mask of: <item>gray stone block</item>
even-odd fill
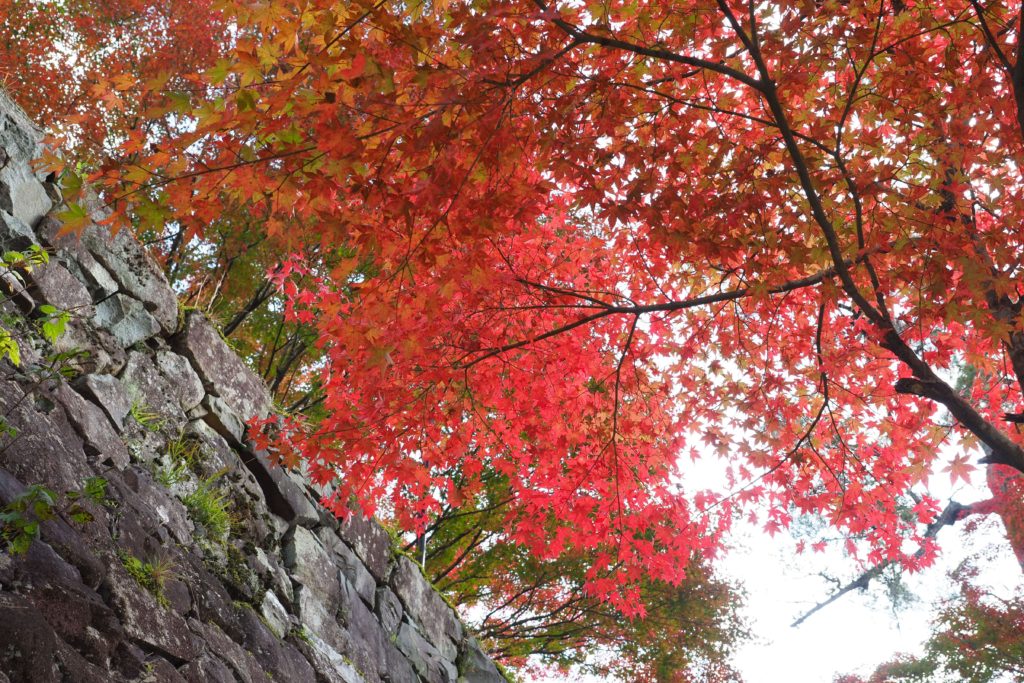
[[[156,366],[183,411],[188,411],[200,404],[205,395],[205,391],[201,380],[195,372],[187,359],[173,352],[166,350],[159,350],[156,355]]]
[[[291,626],[288,613],[284,606],[273,591],[268,590],[265,594],[262,602],[260,606],[260,613],[271,630],[280,638],[285,637],[291,629]]]
[[[374,578],[379,582],[383,583],[387,581],[390,572],[392,556],[392,540],[386,531],[374,520],[365,516],[358,510],[352,510],[339,526],[339,535],[354,551]]]
[[[2,92],[0,92],[0,148],[4,153],[4,161],[0,166],[0,209],[17,217],[28,225],[34,225],[51,209],[52,203],[42,183],[31,168],[31,162],[42,155],[42,133],[28,118],[20,108]]]
[[[121,291],[143,303],[145,308],[167,333],[173,333],[177,330],[178,314],[177,298],[160,269],[147,255],[144,248],[127,229],[119,231],[115,236],[103,226],[90,226],[82,234],[81,241],[119,285]]]
[[[156,415],[159,422],[168,427],[167,432],[173,434],[187,422],[187,418],[181,408],[178,391],[175,385],[160,372],[153,358],[152,352],[147,349],[145,352],[133,350],[128,353],[127,360],[119,376],[119,380],[124,387],[130,401],[146,411]]]
[[[228,665],[237,679],[243,683],[267,683],[268,678],[262,666],[254,656],[215,625],[190,619],[188,623],[190,629],[201,637],[206,644],[209,651],[214,653]]]
[[[191,360],[194,368],[202,379],[207,390],[219,396],[238,417],[245,421],[255,416],[264,417],[269,414],[271,403],[264,383],[227,345],[210,322],[200,313],[193,311],[186,315],[184,328],[178,339],[177,350]]]
[[[55,259],[46,264],[34,268],[25,275],[31,284],[31,289],[38,298],[77,317],[91,319],[95,312],[90,294],[84,285]]]
[[[391,578],[390,585],[405,607],[406,615],[414,621],[428,640],[450,661],[455,661],[458,655],[457,644],[463,639],[464,631],[461,623],[453,612],[423,576],[419,569],[411,560],[403,556],[398,558],[396,566]]]
[[[72,424],[84,440],[86,446],[101,462],[109,460],[112,465],[118,469],[125,469],[129,462],[129,454],[123,442],[114,429],[108,417],[99,407],[85,399],[66,384],[61,384],[55,394],[63,406]]]
[[[342,596],[342,585],[340,579],[340,572],[333,555],[325,548],[315,534],[302,527],[295,527],[286,541],[283,550],[284,560],[293,580],[298,582],[308,591],[313,594],[329,613],[336,613],[341,606]]]
[[[112,606],[119,615],[127,635],[152,649],[181,661],[188,661],[196,658],[202,651],[202,642],[191,633],[182,617],[158,604],[154,597],[118,564],[111,567],[105,585],[111,597]]]
[[[333,552],[337,563],[346,579],[351,583],[364,603],[372,608],[375,604],[377,585],[375,580],[351,548],[341,541],[333,530],[322,527],[316,531],[326,547]]]
[[[451,661],[446,660],[444,656],[411,625],[407,622],[403,622],[400,626],[396,643],[399,650],[409,659],[418,675],[428,683],[455,683],[458,673]]]
[[[93,323],[109,332],[123,349],[152,337],[160,332],[160,326],[156,319],[148,312],[140,301],[122,294],[116,294],[101,301],[96,305]]]
[[[185,665],[179,672],[182,678],[188,683],[236,683],[236,679],[230,668],[221,660],[209,654],[203,654],[196,660]]]
[[[310,665],[294,646],[287,642],[280,641],[262,622],[252,609],[243,608],[239,610],[238,620],[242,638],[242,646],[246,648],[275,681],[315,681],[315,673]]]
[[[255,478],[263,492],[267,506],[272,513],[283,520],[289,525],[294,524],[310,528],[319,524],[319,515],[317,509],[307,496],[304,490],[290,478],[284,468],[271,463],[266,452],[254,450],[247,446],[238,451],[240,457]]]
[[[123,348],[111,334],[104,329],[96,327],[84,319],[72,318],[68,323],[63,334],[59,336],[54,344],[54,349],[59,352],[75,354],[73,365],[82,373],[116,374],[125,364],[126,354]]]
[[[57,398],[39,388],[26,395],[30,388],[5,380],[0,380],[0,412],[6,423],[18,431],[15,436],[0,436],[0,465],[22,481],[31,484],[40,483],[59,491],[76,490],[90,474],[87,458],[80,439]]]
[[[404,611],[398,598],[393,591],[386,587],[379,587],[376,592],[376,611],[383,629],[390,636],[397,634],[399,626],[403,617]]]
[[[507,683],[507,679],[501,674],[493,661],[484,654],[475,638],[467,638],[464,642],[457,664],[459,675],[456,683]]]
[[[208,393],[203,400],[202,406],[206,409],[203,420],[232,446],[240,446],[244,441],[245,426],[237,414],[231,410],[225,401],[218,396]]]
[[[366,683],[366,680],[349,659],[338,652],[315,633],[308,633],[305,643],[299,643],[300,648],[306,656],[317,673],[323,679],[332,683]]]
[[[23,249],[35,242],[35,236],[30,226],[23,220],[0,207],[0,245],[7,249]],[[2,187],[0,187],[0,194],[2,194]]]
[[[124,427],[124,421],[131,409],[131,403],[126,390],[117,377],[107,374],[88,374],[76,380],[75,387],[84,395],[102,408],[118,430],[123,431]]]

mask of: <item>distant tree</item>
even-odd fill
[[[958,593],[941,605],[934,622],[934,632],[925,646],[925,654],[918,657],[902,655],[880,666],[867,678],[851,675],[837,677],[836,683],[999,683],[1024,680],[1024,594],[1019,590],[1009,600],[1001,597],[977,583],[977,568],[971,563],[966,563],[951,575],[958,587]]]
[[[604,676],[614,675],[625,681],[718,681],[735,683],[743,679],[728,663],[734,646],[747,635],[739,614],[743,599],[735,587],[714,577],[709,563],[694,558],[688,565],[686,580],[676,586],[646,580],[639,589],[646,614],[633,620],[585,591],[591,563],[587,554],[569,550],[551,559],[542,559],[509,541],[509,531],[518,521],[510,517],[511,492],[507,478],[492,472],[483,475],[484,489],[478,497],[459,506],[444,506],[422,535],[405,548],[424,562],[425,573],[463,613],[490,653],[508,665],[523,669],[540,660],[545,668]]]

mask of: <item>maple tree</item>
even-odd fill
[[[210,0],[182,3],[169,0],[1,0],[0,15],[6,18],[0,27],[0,83],[36,121],[55,137],[73,140],[75,164],[88,164],[102,158],[119,142],[125,130],[133,127],[159,134],[172,134],[174,121],[150,115],[149,107],[166,99],[157,93],[166,88],[188,89],[188,75],[208,68],[227,45],[226,25]]]
[[[628,615],[642,615],[645,581],[681,582],[694,555],[713,561],[734,515],[749,514],[775,534],[800,513],[820,513],[872,562],[925,566],[936,550],[926,528],[940,508],[928,495],[906,496],[938,470],[938,446],[957,438],[964,451],[944,469],[954,480],[970,471],[970,446],[984,443],[988,462],[1024,471],[1019,422],[1024,345],[1020,295],[1024,62],[1020,55],[1021,11],[1002,2],[824,1],[817,2],[452,0],[432,2],[278,0],[256,4],[221,0],[215,10],[231,30],[214,65],[177,81],[140,81],[139,109],[108,99],[104,119],[131,109],[140,122],[118,128],[118,146],[91,176],[118,218],[144,232],[202,240],[223,217],[246,218],[274,256],[266,265],[291,320],[316,330],[323,395],[321,419],[264,423],[284,462],[305,458],[316,480],[337,486],[332,505],[343,513],[351,496],[421,530],[444,509],[481,495],[484,471],[507,477],[511,498],[503,513],[510,541],[542,561],[586,556],[585,591]],[[729,489],[701,490],[680,454],[722,460]]]
[[[404,548],[422,562],[425,574],[462,612],[473,633],[490,654],[520,671],[532,671],[536,656],[543,658],[544,668],[635,681],[742,681],[742,677],[729,665],[733,647],[748,634],[739,615],[742,600],[734,586],[716,577],[711,566],[695,557],[687,566],[687,578],[677,587],[647,580],[640,587],[640,598],[648,611],[644,619],[625,619],[617,610],[588,594],[585,588],[589,557],[571,552],[553,560],[542,560],[508,541],[504,510],[512,499],[508,479],[492,471],[482,474],[483,488],[478,496],[459,507],[444,507],[419,537]]]
[[[979,557],[971,557],[949,575],[957,591],[940,604],[933,618],[933,632],[925,644],[924,652],[921,656],[899,655],[880,665],[868,676],[847,675],[836,677],[836,683],[932,683],[947,682],[982,683],[1019,679],[1024,673],[1024,639],[1020,636],[1024,625],[1024,600],[1019,587],[1010,594],[987,587],[981,575]],[[977,529],[972,527],[967,533],[976,533]]]

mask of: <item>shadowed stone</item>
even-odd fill
[[[128,230],[120,230],[113,236],[107,228],[100,226],[90,226],[82,233],[81,242],[103,266],[120,286],[120,290],[142,303],[144,307],[167,333],[175,333],[177,326],[177,298],[167,282],[161,269],[147,256],[144,248]]]
[[[239,621],[243,637],[243,645],[275,680],[286,681],[312,681],[316,677],[312,668],[295,647],[288,643],[280,641],[262,622],[252,609],[241,609],[239,617]]]
[[[235,683],[236,679],[230,668],[223,662],[210,654],[204,654],[198,659],[188,664],[179,671],[181,677],[189,683]]]
[[[182,617],[158,604],[155,598],[120,566],[112,566],[104,585],[109,592],[112,605],[120,616],[126,633],[130,638],[179,662],[184,663],[197,657],[202,650],[201,642],[191,633]]]
[[[70,365],[82,373],[115,374],[125,365],[126,356],[124,349],[108,331],[92,324],[84,319],[72,318],[68,323],[63,334],[59,336],[54,344],[54,351],[77,354]]]
[[[506,679],[499,671],[493,661],[488,658],[482,651],[475,638],[468,638],[464,641],[464,645],[457,662],[459,676],[456,683],[507,683]]]
[[[379,587],[377,591],[376,611],[385,632],[390,636],[396,635],[403,616],[403,610],[400,602],[397,596],[389,589],[385,587]]]
[[[36,296],[58,308],[80,318],[89,319],[94,315],[93,299],[86,287],[55,259],[48,263],[34,268],[25,275],[32,285],[32,291]]]
[[[0,243],[7,249],[23,249],[35,242],[34,233],[27,223],[21,219],[0,208]]]
[[[86,455],[78,435],[55,396],[49,395],[40,387],[28,393],[32,387],[25,387],[13,382],[0,380],[0,412],[6,423],[16,430],[16,435],[0,437],[0,465],[27,484],[42,483],[58,492],[78,489],[89,475]]]
[[[404,621],[400,626],[396,643],[400,651],[407,656],[418,674],[429,683],[454,683],[457,676],[457,671],[452,663],[444,658],[438,650],[429,642],[412,626]]]
[[[319,523],[319,515],[316,508],[299,485],[290,478],[283,467],[270,464],[266,451],[256,451],[247,447],[239,450],[239,456],[255,478],[264,494],[267,506],[271,512],[287,522],[306,527],[312,527]]]
[[[237,643],[216,625],[202,623],[193,619],[189,619],[189,627],[204,640],[210,651],[214,653],[227,664],[237,679],[243,683],[266,683],[268,678],[262,666],[253,655]]]

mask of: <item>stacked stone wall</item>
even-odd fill
[[[41,132],[0,92],[0,245],[4,251],[43,247],[52,257],[41,268],[2,270],[0,324],[19,343],[20,364],[0,361],[0,448],[0,506],[12,511],[42,485],[56,497],[43,513],[37,537],[23,554],[0,553],[0,681],[262,683],[266,681],[370,683],[500,683],[505,680],[412,560],[395,551],[392,537],[374,521],[354,515],[342,523],[318,506],[317,494],[299,474],[274,466],[246,440],[244,421],[272,410],[267,389],[200,312],[183,312],[161,271],[132,236],[92,225],[80,236],[63,236],[56,215],[60,190],[29,163],[41,153]],[[38,332],[48,304],[72,314],[63,334],[52,344]],[[91,481],[105,484],[105,500],[77,496]],[[28,509],[16,521],[33,522],[37,511]]]

